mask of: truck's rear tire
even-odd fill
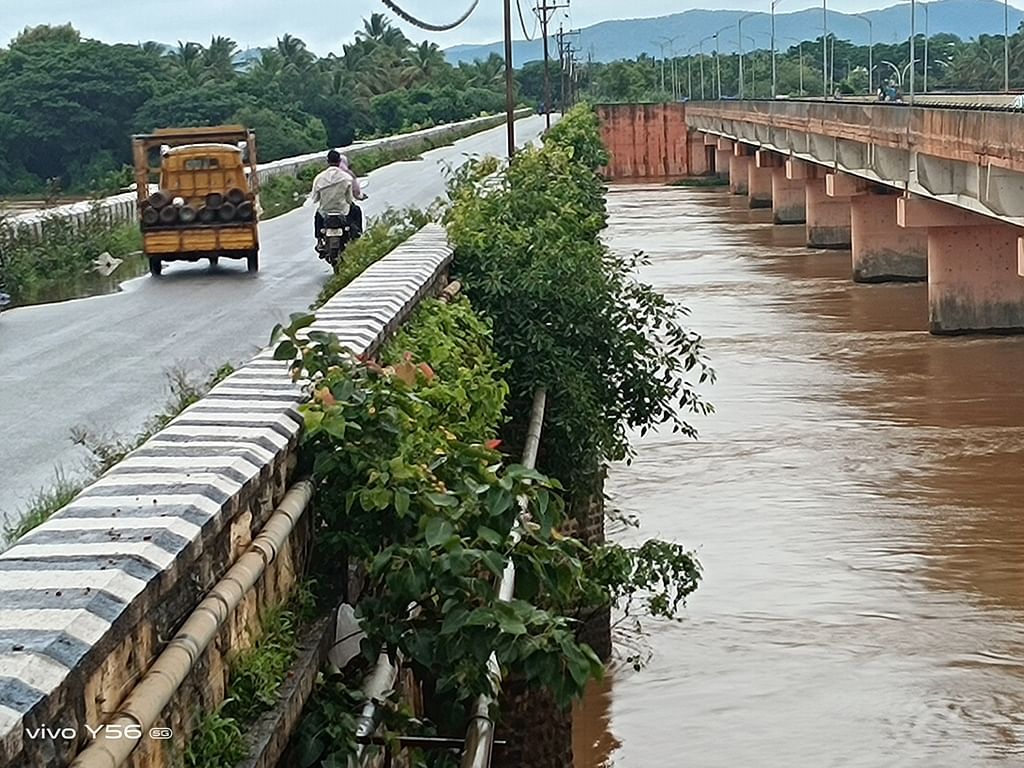
[[[247,253],[247,271],[250,273],[257,273],[259,269],[259,262],[258,251],[254,250]]]
[[[161,276],[162,272],[162,262],[160,258],[154,257],[149,257],[149,269],[152,276],[157,277]]]

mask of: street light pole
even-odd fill
[[[929,54],[929,15],[928,10],[930,6],[926,3],[922,3],[924,14],[924,49],[923,80],[922,93],[928,93],[928,76]]]
[[[507,151],[510,160],[515,154],[515,137],[514,114],[515,101],[514,96],[514,73],[513,68],[511,0],[504,0],[505,65],[506,69],[505,75],[506,83],[506,117]]]
[[[1008,30],[1008,0],[1004,0],[1004,93],[1009,93],[1009,53]]]
[[[852,14],[856,17],[861,19],[867,23],[869,28],[869,60],[868,65],[869,73],[868,94],[874,94],[873,81],[873,74],[874,70],[873,59],[873,25],[870,18],[862,14]]]
[[[915,0],[911,0],[910,4],[911,12],[910,51],[909,91],[909,98],[908,103],[912,105],[914,103],[915,89],[915,47],[916,25],[916,9]]]
[[[742,23],[745,19],[757,14],[751,13],[738,17],[737,24],[737,36],[739,63],[739,67],[738,71],[739,77],[739,88],[738,95],[740,99],[743,99],[745,94],[743,68]]]
[[[771,69],[772,87],[771,91],[772,99],[775,99],[777,95],[777,80],[776,57],[776,38],[775,15],[775,8],[781,0],[771,0],[770,4],[771,20]]]
[[[823,43],[822,52],[823,74],[823,98],[828,99],[828,53],[827,40],[828,36],[827,19],[827,0],[822,0],[823,18]]]

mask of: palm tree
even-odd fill
[[[237,67],[235,59],[239,51],[238,47],[235,41],[228,37],[220,36],[213,36],[209,45],[202,53],[202,62],[207,71],[214,77],[218,79],[228,79],[236,75]]]
[[[140,42],[138,45],[139,50],[148,57],[156,59],[163,57],[165,54],[166,50],[164,45],[155,41],[147,41],[145,42]]]
[[[201,82],[204,78],[203,53],[204,49],[199,43],[191,42],[184,43],[179,40],[177,49],[172,51],[167,55],[173,67],[194,82]]]
[[[284,67],[296,71],[306,71],[314,63],[316,58],[308,49],[304,41],[287,33],[277,40],[277,50],[283,60]]]
[[[405,59],[406,66],[402,74],[403,82],[407,85],[430,81],[437,71],[443,67],[445,63],[444,55],[440,48],[437,44],[424,41],[418,45],[410,48]]]
[[[356,32],[357,39],[379,42],[383,42],[389,30],[393,28],[391,24],[383,13],[372,13],[369,19],[363,19],[363,29]]]
[[[464,67],[460,64],[460,69],[464,69],[469,76],[468,84],[475,87],[495,89],[501,87],[504,82],[505,68],[505,63],[503,58],[497,54],[493,53],[485,60],[475,60],[472,65]]]

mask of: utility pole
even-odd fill
[[[510,160],[515,155],[515,137],[514,114],[515,103],[514,94],[514,80],[512,46],[512,35],[511,0],[504,0],[504,17],[506,85],[506,117],[507,139],[507,153]]]
[[[533,9],[541,22],[543,41],[544,65],[544,101],[545,107],[546,129],[551,129],[551,93],[549,69],[549,43],[548,26],[551,16],[556,10],[569,7],[568,0],[563,4],[558,4],[557,0],[549,6],[549,0],[543,0]]]
[[[574,49],[569,38],[581,34],[578,30],[565,32],[560,24],[558,35],[559,58],[560,66],[560,101],[562,114],[569,108],[570,90],[569,74],[570,70],[570,59],[579,49]]]

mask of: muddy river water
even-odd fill
[[[648,648],[652,659],[639,673],[621,663],[604,683],[593,686],[575,719],[576,768],[691,766],[702,768],[785,768],[1024,765],[1024,337],[936,337],[927,333],[927,289],[923,284],[855,285],[850,279],[850,253],[806,250],[802,226],[772,227],[769,211],[748,211],[745,200],[720,191],[639,186],[611,189],[608,242],[615,249],[643,249],[652,259],[643,277],[692,309],[689,324],[704,335],[719,381],[706,392],[718,412],[696,420],[700,441],[659,433],[637,441],[637,460],[612,470],[607,487],[619,509],[642,517],[642,528],[617,534],[629,542],[655,535],[682,541],[697,552],[706,572],[702,586],[689,600],[683,622],[647,624],[645,636],[619,632],[625,648]]]

